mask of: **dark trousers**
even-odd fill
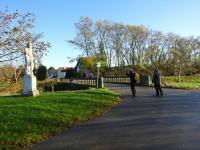
[[[134,97],[136,93],[135,87],[135,83],[133,82],[129,83],[131,84],[131,88],[132,94]]]
[[[156,90],[156,95],[158,96],[159,95],[163,95],[163,92],[160,85],[154,85],[154,86]]]

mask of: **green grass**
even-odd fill
[[[91,89],[89,90],[78,91],[68,92],[57,92],[53,95],[50,93],[46,93],[42,95],[35,97],[8,96],[0,97],[0,149],[4,148],[9,149],[20,149],[29,146],[34,143],[41,141],[56,133],[63,131],[63,129],[67,128],[79,123],[95,117],[101,114],[120,101],[119,95],[112,92],[106,89],[97,90],[95,89]]]
[[[178,83],[178,76],[171,76],[167,77],[164,77],[163,80],[167,85],[169,87],[173,88],[188,89],[195,89],[200,90],[200,76],[195,76],[197,77],[191,76],[181,76],[181,81],[182,82]]]

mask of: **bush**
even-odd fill
[[[70,83],[63,83],[58,81],[52,80],[48,80],[43,82],[38,82],[38,88],[41,93],[43,91],[47,92],[51,92],[52,90],[53,87],[54,89],[54,91],[58,91],[71,90],[78,90],[89,89],[89,85],[85,85]]]
[[[20,82],[9,84],[4,87],[5,88],[0,88],[0,93],[1,97],[3,95],[9,95],[19,93],[22,91],[22,87],[23,85],[21,80]]]
[[[38,80],[42,81],[46,79],[48,75],[47,74],[47,70],[46,66],[42,65],[40,65],[37,71],[36,76]]]

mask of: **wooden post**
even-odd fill
[[[54,96],[54,85],[53,84],[51,85],[52,89],[52,93]]]

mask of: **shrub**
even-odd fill
[[[6,87],[5,85],[5,88],[0,89],[0,95],[9,95],[19,93],[22,91],[22,84],[23,86],[22,81],[19,82],[10,84],[9,83]]]
[[[65,83],[53,80],[45,80],[47,81],[38,82],[38,88],[40,92],[44,91],[47,92],[51,92],[52,90],[52,86],[54,89],[54,91],[58,91],[71,90],[78,90],[89,89],[89,85],[85,85],[70,83]]]
[[[36,76],[38,80],[42,81],[46,79],[47,77],[47,70],[46,66],[42,65],[41,64],[37,70]]]

